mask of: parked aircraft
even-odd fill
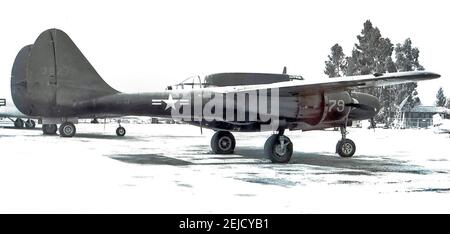
[[[450,119],[446,119],[441,116],[440,114],[437,114],[433,115],[433,122],[434,132],[437,133],[450,133]],[[448,115],[448,112],[447,113]]]
[[[34,129],[36,125],[36,122],[32,119],[30,119],[31,117],[24,114],[19,111],[14,104],[11,98],[0,98],[0,118],[7,118],[13,122],[15,128],[21,128]]]
[[[59,130],[61,137],[73,137],[76,131],[75,123],[81,118],[93,118],[101,116],[120,116],[127,115],[178,118],[187,123],[216,130],[211,140],[212,152],[219,154],[232,154],[236,143],[232,131],[241,132],[270,131],[277,132],[268,138],[264,146],[264,153],[275,163],[287,163],[293,154],[293,144],[285,134],[285,130],[317,130],[333,127],[340,127],[341,137],[336,146],[336,152],[343,157],[350,157],[354,155],[356,147],[353,141],[347,138],[346,126],[354,120],[372,119],[380,109],[380,101],[371,95],[355,91],[355,89],[413,82],[438,78],[438,74],[425,71],[376,74],[320,80],[306,80],[299,76],[288,75],[286,71],[281,74],[241,73],[222,73],[209,75],[199,82],[183,83],[159,92],[137,93],[122,93],[113,88],[103,80],[66,33],[55,28],[42,32],[33,45],[26,46],[17,54],[12,71],[11,90],[14,103],[21,112],[29,116],[38,116],[44,123],[44,133],[49,132],[48,126],[54,126],[52,131],[56,132],[56,124],[60,124]],[[125,134],[125,129],[118,127],[117,135]],[[182,88],[190,86],[189,90]]]

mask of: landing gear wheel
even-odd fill
[[[356,147],[354,142],[352,140],[348,139],[339,140],[336,146],[336,151],[341,157],[348,158],[353,156],[356,151]]]
[[[35,121],[31,120],[27,120],[25,123],[25,128],[30,129],[34,129],[36,125]]]
[[[15,120],[14,123],[14,127],[17,128],[23,128],[24,126],[24,121],[21,119],[19,118]]]
[[[265,143],[264,148],[264,152],[267,157],[274,163],[287,163],[290,161],[293,151],[293,145],[290,139],[283,135],[275,134],[271,136],[270,136]]]
[[[43,134],[46,135],[55,135],[58,129],[56,124],[43,124],[42,126]]]
[[[64,122],[66,123],[61,124],[59,128],[59,132],[61,137],[72,137],[74,136],[76,132],[76,128],[74,124],[69,122]]]
[[[211,147],[212,151],[216,154],[231,154],[234,152],[235,144],[236,143],[233,134],[227,131],[219,131],[215,133],[211,139]]]
[[[116,131],[117,136],[123,136],[127,133],[126,132],[125,128],[120,126],[120,127],[117,128]]]

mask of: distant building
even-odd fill
[[[433,115],[438,114],[443,118],[450,118],[450,110],[444,107],[428,106],[424,106],[420,105],[413,108],[404,107],[401,111],[400,118],[395,120],[398,126],[402,128],[427,128],[433,125]]]

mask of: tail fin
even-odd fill
[[[27,91],[27,80],[26,82],[27,74],[27,69],[30,55],[33,45],[27,45],[20,50],[16,57],[12,68],[11,85],[11,94],[13,98],[13,101],[15,105],[22,113],[26,113],[30,114],[31,110],[28,104],[30,98],[29,97]]]
[[[87,100],[118,93],[118,91],[109,86],[99,75],[66,33],[57,29],[49,29],[40,34],[34,44],[24,47],[18,54],[13,65],[11,81],[11,90],[14,103],[23,114],[34,116],[62,116],[65,109],[69,108],[76,102]]]

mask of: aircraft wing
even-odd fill
[[[441,76],[435,73],[424,71],[416,71],[412,72],[403,72],[369,75],[332,78],[320,80],[297,80],[261,85],[239,86],[228,87],[228,89],[221,91],[226,93],[231,92],[245,92],[266,89],[273,89],[278,88],[281,96],[300,94],[304,95],[313,94],[324,91],[339,91],[359,88],[363,88],[383,86],[414,82],[439,78]]]

